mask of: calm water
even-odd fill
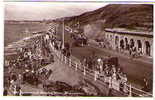
[[[26,30],[30,32],[39,31],[41,31],[46,30],[46,26],[48,25],[42,24],[37,24],[35,23],[31,24],[33,23],[19,24],[11,24],[5,23],[4,28],[4,46],[6,46],[11,43],[14,42],[15,42],[25,37],[30,36],[30,34],[26,34],[25,32]]]

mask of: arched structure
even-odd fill
[[[151,54],[151,49],[149,41],[145,41],[146,49],[146,55],[150,56],[151,55],[150,52]]]
[[[123,31],[125,30],[121,31],[116,29],[105,29],[105,38],[109,41],[111,48],[115,50],[119,49],[123,49],[125,51],[129,50],[129,48],[137,48],[135,49],[143,54],[140,55],[146,56],[153,57],[153,31],[152,33],[150,32],[151,33],[147,32],[141,32]]]

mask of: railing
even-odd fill
[[[123,93],[126,96],[131,96],[146,97],[152,97],[152,94],[139,89],[134,87],[129,83],[127,83],[123,84],[123,87],[120,91],[121,86],[120,88],[120,84],[119,81],[116,80],[111,78],[112,77],[109,77],[99,78],[99,74],[98,72],[87,68],[87,67],[80,63],[81,62],[77,59],[75,59],[76,58],[72,56],[68,58],[61,53],[61,51],[56,50],[54,47],[54,45],[52,48],[56,55],[59,59],[60,61],[65,62],[63,63],[70,65],[68,66],[72,68],[76,71],[82,72],[84,76],[91,78],[96,82],[99,82],[97,83],[103,86],[108,86],[110,88]],[[108,85],[106,84],[107,82],[108,84]],[[73,57],[74,59],[73,61]]]
[[[61,61],[68,65],[76,71],[78,71],[83,74],[86,78],[90,78],[94,80],[94,82],[95,82],[100,85],[102,86],[106,86],[117,91],[118,91],[122,92],[124,95],[129,96],[139,96],[148,97],[152,97],[152,94],[149,93],[141,90],[134,87],[129,83],[124,84],[124,86],[122,90],[123,91],[120,91],[120,87],[121,88],[119,83],[118,81],[113,79],[110,77],[108,77],[100,78],[98,72],[93,70],[89,69],[81,63],[79,59],[78,59],[73,56],[71,56],[68,58],[61,53],[61,51],[55,49],[53,45],[50,45],[50,46],[52,50],[59,59]],[[32,37],[30,38],[25,40],[25,41],[31,39],[31,38],[35,38],[36,37]],[[13,44],[15,45],[19,43],[20,42],[16,42],[16,43]],[[108,85],[106,84],[107,82],[108,84]],[[38,35],[41,36],[43,35]]]
[[[82,65],[80,61],[81,60],[79,60],[72,56],[69,58],[68,58],[61,53],[61,52],[57,50],[53,47],[52,46],[53,50],[59,59],[63,62],[67,64],[71,67],[75,69],[77,71],[83,72],[83,75],[90,77],[91,77],[95,80],[93,81],[99,81],[97,82],[103,85],[108,85],[105,83],[106,81],[109,82],[109,88],[112,88],[118,91],[120,91],[120,86],[118,81],[116,80],[111,79],[107,77],[103,78],[98,78],[97,72],[93,70],[91,70],[87,68],[85,67],[87,66]],[[137,96],[148,97],[152,97],[152,94],[144,91],[140,89],[133,87],[130,83],[126,83],[124,84],[123,93],[128,95],[129,96]]]

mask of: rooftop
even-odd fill
[[[147,32],[136,30],[130,30],[123,28],[111,28],[113,29],[109,28],[106,28],[105,31],[108,32],[116,33],[123,34],[137,35],[143,36],[152,37],[153,37],[153,32],[151,32],[145,31]]]

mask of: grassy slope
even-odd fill
[[[80,24],[83,25],[89,24],[97,21],[98,20],[106,20],[104,24],[102,25],[105,27],[111,28],[114,27],[119,27],[124,28],[135,29],[136,27],[140,27],[147,28],[144,30],[151,31],[152,31],[153,25],[153,5],[143,4],[111,4],[93,11],[87,12],[82,14],[78,16],[67,17],[66,20],[69,23],[75,22],[75,20],[79,20]]]

